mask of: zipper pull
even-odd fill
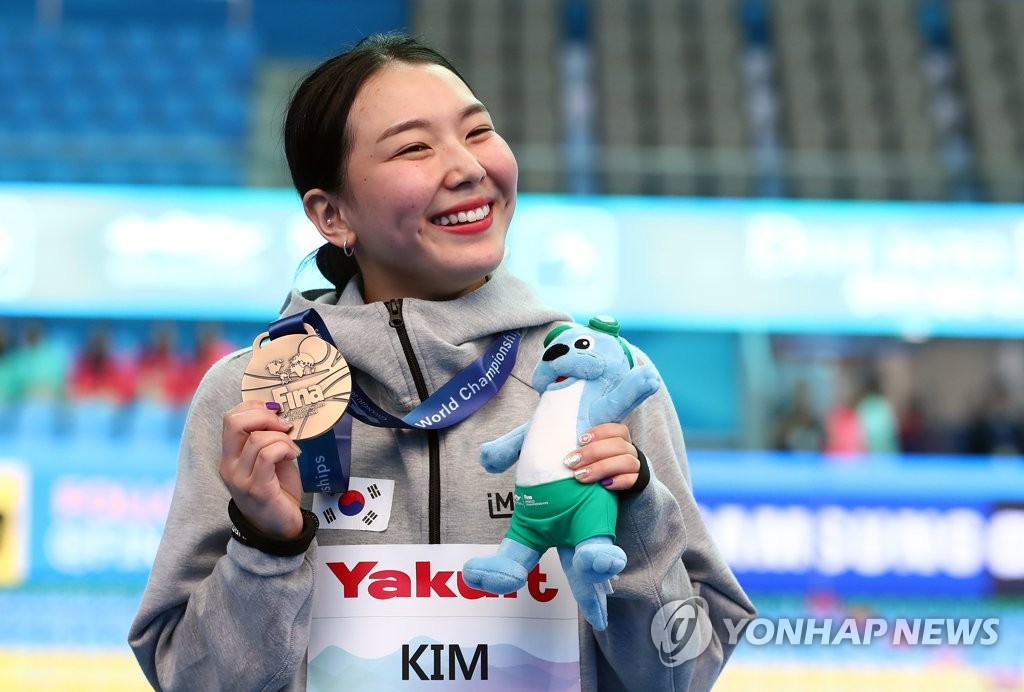
[[[403,327],[404,323],[401,312],[402,303],[401,299],[391,299],[386,302],[390,315],[389,322],[389,326],[393,328]]]

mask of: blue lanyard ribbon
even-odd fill
[[[519,330],[509,330],[498,337],[485,352],[401,419],[380,408],[352,379],[352,389],[348,409],[331,431],[312,439],[296,441],[303,453],[299,456],[299,468],[304,491],[335,493],[347,491],[350,474],[352,418],[376,427],[435,430],[451,427],[472,415],[495,396],[511,374],[518,352],[521,336]],[[289,334],[306,334],[305,324],[311,325],[321,338],[334,345],[330,332],[320,315],[312,308],[275,321],[268,328],[270,339]]]

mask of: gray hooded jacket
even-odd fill
[[[240,401],[240,382],[250,354],[245,350],[227,357],[211,368],[193,399],[181,445],[177,482],[164,534],[128,640],[153,687],[168,690],[300,690],[305,688],[305,654],[310,631],[316,545],[429,542],[498,544],[508,526],[508,519],[492,518],[487,496],[512,490],[514,468],[500,475],[488,474],[479,464],[479,447],[530,419],[539,396],[528,384],[550,328],[569,317],[542,305],[525,285],[502,267],[479,290],[446,303],[412,299],[364,304],[355,280],[338,296],[332,292],[312,301],[293,291],[283,311],[288,315],[316,307],[367,395],[391,412],[403,416],[420,402],[423,389],[432,394],[477,357],[506,329],[525,330],[514,371],[496,397],[466,421],[443,431],[395,430],[354,423],[352,475],[395,480],[393,512],[386,532],[321,529],[306,554],[290,558],[274,557],[231,540],[227,508],[229,496],[218,472],[223,414]],[[621,499],[616,540],[629,559],[608,601],[609,628],[597,633],[580,617],[582,689],[709,690],[731,652],[723,618],[753,617],[753,608],[712,542],[691,491],[683,437],[669,396],[664,388],[625,420],[635,444],[649,459],[653,479],[643,492]],[[671,668],[662,663],[650,633],[652,618],[662,605],[696,595],[706,599],[715,636],[699,658]]]

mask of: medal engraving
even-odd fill
[[[334,346],[319,337],[310,325],[306,325],[307,334],[289,334],[270,340],[268,331],[255,338],[253,345],[253,353],[242,379],[242,397],[244,401],[274,401],[281,405],[281,418],[294,424],[288,435],[293,439],[301,440],[313,438],[331,429],[345,412],[351,393],[351,374],[346,361]]]

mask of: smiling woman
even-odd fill
[[[388,35],[369,37],[356,49],[328,61],[315,70],[296,91],[285,125],[285,148],[295,187],[302,196],[305,212],[327,242],[317,253],[317,265],[340,293],[350,278],[358,272],[366,301],[405,297],[444,299],[458,297],[479,286],[502,260],[505,236],[515,205],[518,169],[512,152],[494,128],[489,113],[449,61],[434,50],[410,39]]]
[[[516,205],[517,164],[485,108],[452,65],[433,49],[403,35],[372,36],[314,70],[296,89],[285,124],[285,151],[306,215],[325,241],[315,262],[334,290],[292,293],[266,336],[279,347],[299,324],[334,342],[351,370],[354,407],[305,455],[289,434],[293,426],[280,402],[238,401],[249,353],[234,354],[213,365],[196,394],[183,437],[175,492],[150,581],[128,638],[148,679],[157,689],[345,689],[358,674],[360,690],[393,689],[413,672],[422,676],[428,646],[436,659],[448,647],[450,675],[481,676],[508,689],[704,689],[712,684],[733,646],[713,633],[699,657],[669,667],[645,633],[663,605],[699,597],[714,622],[753,617],[753,608],[712,543],[688,484],[685,447],[670,397],[661,389],[622,423],[600,423],[556,446],[556,466],[570,459],[578,494],[608,488],[618,506],[617,543],[629,559],[607,600],[607,629],[579,626],[569,586],[552,587],[544,602],[498,599],[459,583],[467,617],[423,611],[421,605],[456,592],[442,585],[481,544],[496,544],[509,528],[509,513],[494,513],[491,498],[512,496],[512,475],[490,475],[481,464],[481,445],[530,419],[539,401],[529,375],[545,350],[544,337],[570,317],[546,306],[502,264],[507,231]],[[327,474],[327,456],[335,452],[346,492],[332,495],[304,485],[298,466]],[[329,579],[355,570],[374,582],[378,600]],[[622,342],[632,363],[646,364],[644,354]],[[430,679],[444,677],[436,662]]]
[[[497,133],[485,108],[456,74],[440,65],[392,62],[368,79],[354,100],[350,114],[349,153],[344,165],[347,184],[341,189],[312,188],[302,195],[306,213],[330,245],[353,249],[362,279],[364,298],[369,301],[406,297],[441,300],[459,297],[480,286],[503,258],[505,236],[515,206],[517,169],[511,150]]]

